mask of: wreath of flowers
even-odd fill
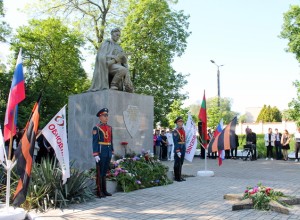
[[[140,155],[132,155],[131,157],[123,158],[117,160],[112,162],[112,166],[107,175],[109,179],[117,181],[118,186],[125,192],[156,186],[171,184],[169,183],[173,182],[167,178],[168,167],[163,164],[158,160],[151,155],[150,151],[146,151],[143,149]]]
[[[264,210],[269,210],[270,208],[269,204],[271,201],[275,201],[285,206],[288,206],[285,203],[280,201],[279,199],[283,197],[289,197],[285,195],[280,191],[276,191],[270,187],[264,186],[260,183],[256,186],[252,187],[247,187],[247,188],[244,193],[243,198],[244,199],[252,199],[253,205],[253,206],[255,209]]]

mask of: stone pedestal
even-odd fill
[[[0,220],[24,220],[26,216],[26,213],[24,209],[20,208],[16,208],[9,206],[11,207],[6,208],[5,205],[0,205]]]
[[[205,170],[203,171],[199,171],[197,172],[197,176],[204,177],[213,177],[214,176],[214,172],[212,171]]]
[[[92,153],[92,129],[100,121],[96,115],[99,110],[104,107],[109,109],[109,120],[108,124],[113,127],[113,142],[115,154],[124,155],[124,149],[121,144],[121,142],[128,142],[127,149],[127,153],[133,152],[140,153],[142,149],[149,150],[152,152],[153,138],[154,101],[152,96],[147,96],[111,90],[102,90],[104,91],[91,92],[70,96],[68,106],[68,142],[70,158],[70,161],[75,160],[76,167],[80,169],[88,169],[96,166]]]

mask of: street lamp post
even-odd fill
[[[217,66],[217,79],[218,93],[218,107],[220,107],[220,69],[219,71],[220,67],[225,66],[223,65],[217,65],[214,60],[210,60],[211,62]]]

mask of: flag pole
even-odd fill
[[[205,172],[207,169],[207,149],[205,149]]]
[[[3,138],[2,141],[4,143],[1,143],[0,142],[0,147],[1,145],[2,144],[3,148],[5,162],[5,164],[3,163],[4,161],[3,162],[1,161],[0,161],[3,166],[6,167],[5,165],[6,164],[7,164],[8,158],[7,157],[7,153],[5,149],[5,142]],[[0,135],[2,135],[2,129],[0,124],[0,131],[1,131]]]
[[[200,143],[205,150],[205,158],[204,156],[205,162],[205,170],[203,171],[199,171],[197,172],[197,176],[214,176],[214,172],[212,171],[208,171],[207,168],[207,142],[208,138],[207,129],[207,117],[206,106],[205,89],[202,102],[198,117],[199,119],[198,125],[199,135],[202,143]],[[204,143],[206,146],[205,148],[203,145]]]
[[[10,122],[12,123],[11,127],[10,138],[9,149],[8,160],[10,160],[12,151],[13,134],[14,126],[14,122],[15,118],[16,108],[14,108],[12,121]]]
[[[9,206],[10,192],[10,188],[11,172],[14,166],[15,166],[17,161],[12,162],[11,160],[7,160],[7,162],[6,166],[4,166],[7,171],[7,178],[6,193],[6,208],[8,212]]]
[[[14,108],[13,113],[11,124],[10,140],[9,147],[8,157],[6,160],[6,166],[4,166],[7,172],[6,190],[6,207],[5,205],[7,212],[9,208],[10,193],[11,179],[11,172],[13,168],[16,164],[16,160],[14,163],[10,158],[11,158],[12,148],[13,138],[14,122],[15,118],[16,108]]]
[[[204,147],[202,143],[199,144],[205,149],[205,162],[204,160],[205,164],[205,169],[203,171],[199,171],[197,172],[197,176],[207,177],[207,176],[209,177],[214,176],[214,172],[212,171],[207,170],[207,148]]]
[[[207,148],[205,148],[203,144],[201,143],[203,143],[203,139],[202,139],[201,135],[199,136],[200,142],[201,148],[202,146],[205,150],[205,157],[204,158],[205,162],[204,160],[205,164],[205,172],[207,169]]]

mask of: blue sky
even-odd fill
[[[244,115],[246,107],[261,107],[265,104],[277,107],[281,110],[286,109],[289,103],[296,95],[296,89],[292,84],[299,76],[300,70],[298,62],[293,54],[283,51],[287,46],[287,41],[278,37],[283,21],[283,13],[287,11],[291,5],[299,4],[299,0],[254,0],[250,1],[242,0],[179,0],[178,4],[174,7],[181,10],[190,15],[190,29],[192,33],[188,40],[188,46],[182,57],[175,58],[173,65],[176,71],[191,74],[188,78],[188,85],[183,89],[189,93],[189,99],[184,103],[188,105],[202,101],[203,91],[206,90],[206,98],[217,97],[217,67],[209,61],[213,60],[219,65],[225,64],[220,69],[220,89],[221,97],[226,97],[232,99],[232,109]],[[14,27],[26,23],[26,17],[16,10],[15,6],[22,8],[26,0],[21,1],[13,0],[4,0],[4,5],[7,9],[6,16],[9,23]],[[2,57],[7,46],[0,44]]]
[[[285,0],[254,0],[250,1],[242,0],[228,0],[224,1],[218,0],[181,0],[175,8],[184,10],[186,14],[190,14],[190,30],[192,33],[188,40],[188,45],[184,55],[174,60],[173,66],[177,71],[185,73],[190,73],[189,82],[185,89],[189,94],[190,97],[185,104],[192,104],[197,102],[201,102],[204,89],[206,92],[206,98],[217,97],[217,67],[209,61],[213,60],[219,65],[225,64],[220,69],[220,89],[221,97],[227,97],[232,99],[232,110],[239,112],[244,115],[246,107],[261,107],[265,104],[267,105],[276,106],[281,110],[286,109],[289,103],[296,95],[296,88],[292,86],[292,82],[299,78],[299,65],[293,54],[284,51],[287,46],[287,41],[278,37],[280,33],[283,22],[283,13],[287,11],[291,5],[299,4],[299,1]]]

